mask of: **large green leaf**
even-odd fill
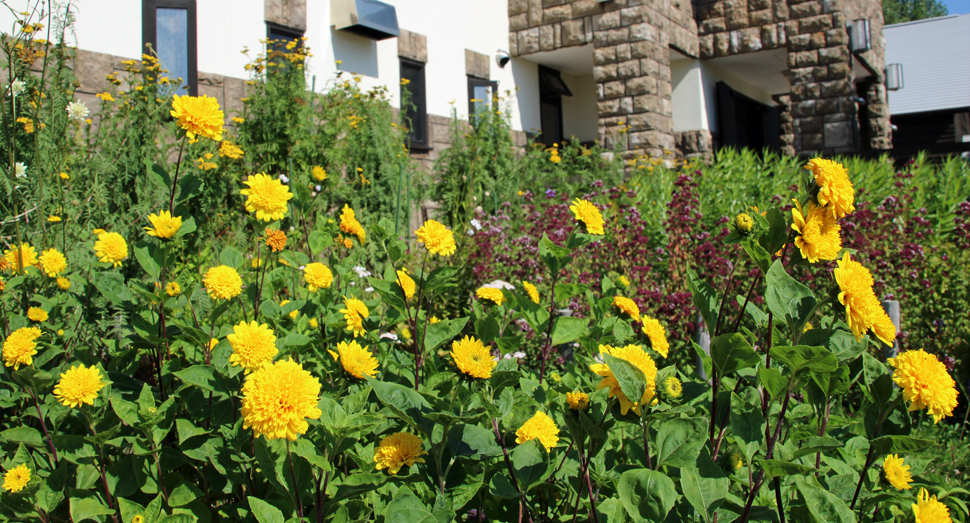
[[[589,320],[586,318],[578,318],[566,316],[560,316],[555,318],[552,331],[552,345],[557,345],[574,341],[580,337],[586,332]]]
[[[493,432],[476,425],[463,424],[452,427],[448,436],[448,445],[453,455],[475,459],[480,459],[484,457],[495,456],[502,454],[501,448],[497,443]]]
[[[765,297],[768,308],[776,318],[785,320],[794,333],[795,326],[802,323],[808,316],[816,304],[815,296],[809,288],[793,279],[785,270],[780,260],[776,260],[769,269],[766,278],[767,287]]]
[[[642,371],[634,365],[626,360],[603,353],[604,361],[618,382],[621,392],[632,402],[639,402],[645,392],[647,383],[646,378]]]
[[[401,419],[416,429],[424,432],[426,437],[431,434],[432,424],[423,414],[432,410],[427,400],[419,393],[412,389],[398,384],[380,381],[367,376],[367,381],[373,388],[379,400],[388,407]]]
[[[86,520],[100,521],[99,516],[110,515],[116,512],[103,504],[97,497],[76,497],[70,498],[70,514],[74,523],[80,523]]]
[[[696,273],[692,270],[688,269],[687,280],[688,288],[692,294],[692,299],[695,306],[701,314],[705,322],[708,331],[713,332],[717,324],[717,319],[719,299],[717,293],[711,285],[700,279]]]
[[[797,346],[775,346],[770,349],[770,354],[773,360],[784,363],[794,374],[804,370],[814,373],[831,373],[836,371],[838,367],[838,358],[824,347],[799,345]]]
[[[762,360],[741,333],[719,335],[711,340],[711,356],[715,367],[718,371],[718,376],[721,377],[738,370],[755,366]]]
[[[662,465],[682,466],[695,463],[702,447],[707,440],[707,422],[702,419],[682,419],[678,418],[661,423],[656,437],[657,447],[656,463],[658,467]]]
[[[934,440],[920,439],[902,435],[890,435],[877,438],[870,443],[874,451],[874,455],[879,456],[902,453],[911,455],[922,451],[934,444]]]
[[[551,473],[548,453],[538,440],[530,440],[516,447],[511,454],[512,465],[521,489],[525,492],[542,481]]]
[[[428,325],[424,341],[426,351],[431,352],[436,350],[447,342],[455,338],[464,328],[468,321],[468,317],[457,318],[459,319],[444,320]]]
[[[274,506],[260,499],[253,496],[248,496],[248,502],[253,515],[259,523],[284,523],[284,517],[282,511]]]
[[[617,490],[621,503],[633,520],[660,522],[664,520],[676,502],[677,494],[674,482],[666,475],[658,471],[646,469],[634,469],[623,472],[617,485]]]
[[[698,513],[702,515],[706,522],[711,521],[715,513],[727,496],[730,480],[721,468],[716,465],[707,455],[701,455],[695,465],[680,467],[680,483],[685,497]]]
[[[735,441],[741,449],[749,463],[764,441],[766,422],[761,410],[757,390],[749,386],[745,391],[745,397],[732,393],[731,398],[730,424]]]
[[[451,521],[454,516],[453,512],[447,512],[439,510],[433,510],[427,506],[405,485],[398,489],[393,498],[384,511],[384,523],[445,523]]]
[[[808,474],[815,471],[815,468],[791,462],[772,459],[760,461],[760,467],[764,470],[767,477],[783,477]]]
[[[851,511],[844,501],[816,484],[813,478],[806,479],[800,476],[795,476],[795,483],[805,502],[805,506],[808,510],[808,521],[816,523],[853,523],[857,521],[855,514]]]

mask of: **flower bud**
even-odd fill
[[[750,234],[754,224],[754,222],[750,215],[746,213],[739,213],[735,218],[733,223],[734,227],[740,234],[745,235]]]

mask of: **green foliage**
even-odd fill
[[[948,12],[947,6],[938,0],[882,0],[882,7],[885,25],[894,24],[942,16],[946,16]]]

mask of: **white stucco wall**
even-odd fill
[[[573,96],[562,96],[563,122],[563,135],[567,138],[573,136],[581,142],[597,140],[598,134],[597,96],[596,82],[592,75],[575,76],[564,73],[560,76],[572,92]]]

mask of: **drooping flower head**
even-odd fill
[[[163,210],[156,214],[149,214],[148,219],[152,226],[143,228],[147,234],[162,239],[170,239],[174,237],[182,225],[182,220],[180,216],[172,216],[167,210]]]
[[[557,445],[559,430],[552,418],[542,411],[537,411],[534,416],[525,422],[516,432],[516,443],[521,444],[537,438],[549,453]]]
[[[65,256],[54,247],[43,252],[39,259],[39,269],[49,277],[56,278],[67,269],[67,261]]]
[[[434,220],[427,220],[420,228],[415,231],[418,243],[423,243],[430,253],[445,256],[453,255],[456,251],[456,246],[452,232],[443,224]]]
[[[19,466],[9,469],[4,475],[3,489],[9,492],[19,492],[29,483],[31,476],[30,469],[24,464],[19,465]]]
[[[840,232],[840,227],[835,217],[824,208],[817,206],[812,202],[808,202],[803,210],[799,202],[795,201],[796,207],[792,209],[793,220],[792,229],[800,234],[795,240],[795,244],[800,250],[803,257],[812,263],[816,263],[820,260],[835,260],[842,247]]]
[[[93,405],[99,391],[106,385],[99,370],[96,366],[86,367],[82,363],[71,368],[60,375],[60,379],[53,392],[63,405],[75,408],[83,404]]]
[[[47,311],[42,308],[38,307],[30,307],[27,312],[27,316],[29,320],[37,323],[47,321],[49,316]]]
[[[113,232],[100,232],[94,246],[94,251],[96,255],[101,262],[112,264],[115,267],[119,267],[128,256],[128,247],[126,241],[120,234]]]
[[[488,348],[484,346],[481,340],[473,337],[465,336],[461,341],[453,341],[451,355],[461,373],[473,378],[484,379],[490,378],[497,363],[493,358]]]
[[[604,235],[604,220],[600,211],[597,207],[587,200],[583,199],[576,199],[569,208],[575,214],[575,219],[584,223],[588,233],[598,235]]]
[[[355,338],[366,333],[362,322],[369,317],[369,311],[365,304],[360,300],[355,298],[344,298],[345,309],[341,309],[339,312],[344,314],[348,332],[353,332]]]
[[[268,325],[262,324],[255,321],[247,323],[243,321],[233,327],[233,333],[228,335],[227,339],[234,351],[229,359],[230,365],[243,367],[245,375],[253,372],[272,360],[277,355],[278,350],[275,344],[276,337]]]
[[[589,407],[589,398],[587,393],[579,391],[574,392],[566,392],[566,399],[570,409],[575,410],[584,410]]]
[[[917,498],[917,503],[911,505],[915,518],[915,523],[952,523],[948,508],[945,504],[938,501],[935,495],[931,497],[925,488],[920,488]]]
[[[838,219],[854,211],[854,188],[843,165],[837,162],[820,158],[814,158],[805,167],[813,172],[816,186],[818,187],[817,202],[834,218]]]
[[[609,355],[625,360],[635,366],[644,374],[646,381],[646,386],[642,397],[638,399],[628,399],[621,389],[618,381],[607,363],[590,364],[590,370],[603,377],[596,389],[609,388],[609,397],[617,396],[620,404],[621,412],[624,416],[632,409],[637,415],[641,415],[641,406],[650,404],[655,397],[657,368],[655,363],[646,351],[638,345],[630,345],[615,348],[608,345],[600,345],[600,353]]]
[[[18,274],[22,269],[30,267],[36,267],[38,262],[37,253],[33,246],[27,243],[22,243],[20,247],[6,250],[4,254],[4,259],[7,265],[8,269]]]
[[[362,245],[366,239],[366,232],[363,227],[357,219],[354,211],[350,206],[345,204],[342,210],[340,218],[340,229],[345,233],[355,235]]]
[[[315,292],[319,289],[325,289],[330,287],[333,281],[333,276],[331,270],[325,265],[318,262],[314,262],[305,266],[304,271],[304,278],[308,285],[309,292]]]
[[[416,463],[426,463],[421,456],[428,454],[423,449],[423,442],[419,437],[408,433],[399,432],[388,436],[383,437],[379,445],[375,450],[374,460],[377,470],[388,469],[389,474],[396,475],[403,466],[412,466]]]
[[[646,316],[642,318],[643,323],[642,332],[647,336],[651,344],[651,348],[656,352],[666,358],[669,351],[669,343],[666,336],[666,332],[664,326],[656,319]]]
[[[902,389],[904,401],[910,402],[909,412],[925,408],[933,416],[935,424],[943,418],[952,415],[957,403],[958,392],[955,386],[955,382],[948,372],[945,365],[935,356],[921,349],[916,351],[906,351],[894,358],[890,358],[886,361],[894,368],[893,379]]]
[[[19,370],[19,365],[32,365],[32,356],[37,353],[36,347],[37,345],[36,340],[42,335],[42,331],[38,328],[34,327],[22,327],[9,334],[4,342],[2,351],[5,367],[14,367],[14,371]]]
[[[897,455],[893,454],[886,457],[884,461],[883,468],[886,478],[891,485],[900,490],[908,490],[912,488],[910,484],[913,480],[909,471],[910,466],[904,465],[904,460]]]
[[[501,289],[492,287],[481,287],[476,290],[476,296],[480,299],[484,299],[489,300],[498,305],[502,305],[505,301],[505,297]]]
[[[242,389],[242,412],[244,428],[252,428],[256,437],[263,436],[270,440],[284,438],[295,440],[299,434],[305,434],[308,427],[307,419],[319,419],[322,413],[317,407],[321,386],[319,380],[303,369],[301,364],[288,359],[268,364],[248,375]]]
[[[407,269],[396,270],[397,282],[401,287],[407,300],[409,300],[413,298],[416,292],[416,283],[409,275]]]
[[[523,286],[525,289],[531,301],[536,304],[540,304],[540,297],[536,286],[531,283],[527,282],[523,282]]]
[[[227,300],[238,296],[242,290],[242,280],[238,273],[234,268],[224,265],[209,268],[202,282],[211,298]]]
[[[617,307],[622,312],[628,315],[632,319],[636,321],[640,321],[640,313],[638,305],[631,299],[621,296],[615,296],[613,300],[613,305]]]
[[[895,328],[890,329],[886,328],[887,321],[891,324],[887,314],[882,307],[872,288],[874,282],[869,270],[859,263],[851,259],[849,253],[845,253],[838,263],[838,267],[832,272],[840,288],[839,301],[846,307],[846,322],[858,341],[870,328],[878,338],[888,345],[892,345],[895,339]]]
[[[285,216],[288,206],[288,202],[293,196],[288,187],[279,180],[262,173],[250,175],[244,183],[248,187],[240,191],[241,195],[247,196],[245,207],[248,212],[254,213],[257,220],[268,221],[281,220]]]
[[[175,95],[170,113],[177,120],[180,127],[186,131],[186,136],[190,139],[195,139],[197,134],[218,141],[222,139],[224,120],[224,112],[219,108],[218,99],[204,95],[198,97]]]
[[[363,347],[355,340],[351,340],[349,343],[342,341],[338,343],[336,352],[332,351],[328,351],[335,360],[339,362],[348,374],[357,379],[364,379],[364,376],[376,377],[378,370],[379,362],[370,351],[368,347]]]

